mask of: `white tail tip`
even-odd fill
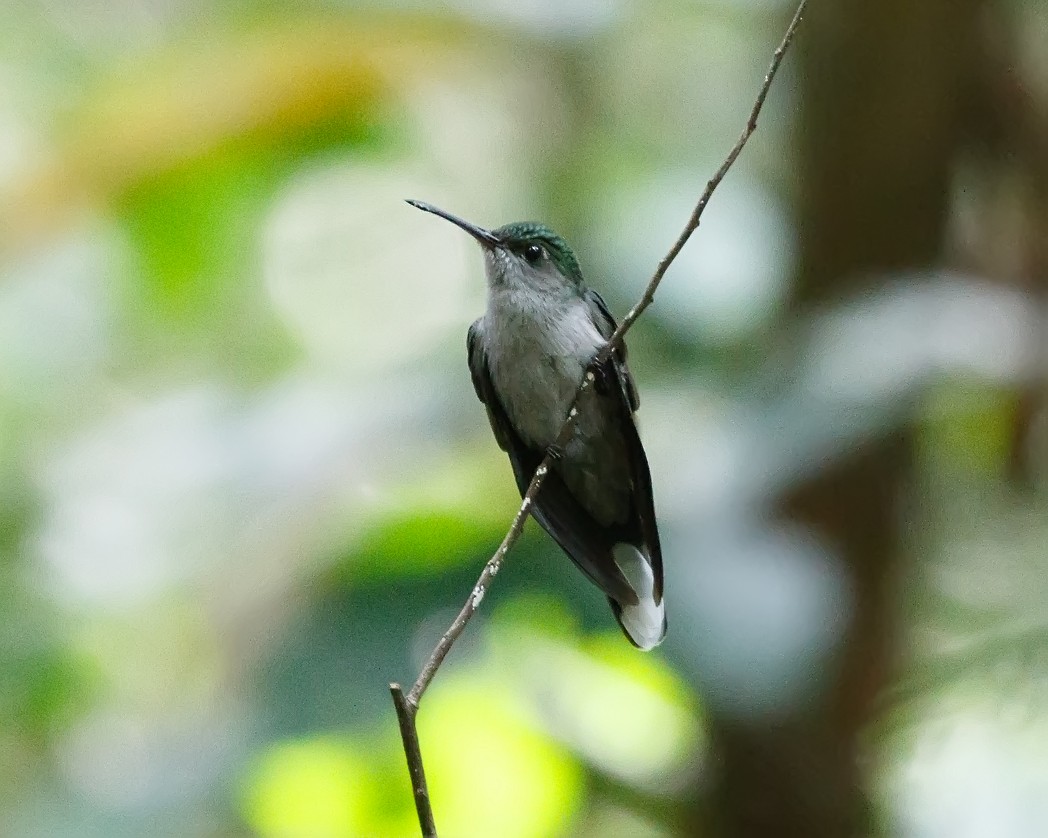
[[[666,633],[666,619],[664,603],[661,599],[656,603],[654,596],[654,576],[648,558],[631,544],[619,543],[613,549],[613,558],[639,599],[636,605],[617,605],[616,616],[623,629],[635,645],[643,651],[649,651],[661,643]]]

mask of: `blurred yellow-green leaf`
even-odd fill
[[[370,785],[368,756],[356,752],[348,742],[332,738],[318,738],[277,744],[262,754],[247,781],[243,806],[245,819],[259,835],[268,838],[348,838],[367,834],[369,806],[373,805],[374,793]]]
[[[506,685],[484,679],[451,676],[440,681],[427,696],[425,713],[419,715],[419,732],[425,747],[433,803],[448,835],[471,836],[499,835],[508,838],[534,838],[567,833],[581,803],[582,773],[569,754],[539,731],[517,692]]]

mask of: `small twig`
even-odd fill
[[[399,684],[391,682],[390,689],[396,710],[404,749],[412,782],[413,795],[423,838],[436,838],[437,834],[427,786],[415,721],[417,706],[408,703]]]
[[[422,697],[451,648],[466,627],[499,570],[506,555],[519,538],[537,495],[550,469],[552,457],[548,451],[537,468],[508,531],[496,551],[487,562],[470,596],[431,654],[405,698],[398,684],[389,685],[397,710],[404,747],[412,779],[413,791],[423,836],[436,836],[415,723],[415,719]],[[733,165],[757,126],[757,121],[771,86],[803,16],[807,0],[801,0],[781,42],[774,54],[743,131],[717,171],[707,184],[684,228],[665,256],[659,262],[640,299],[630,310],[591,362],[551,449],[563,450],[571,439],[577,417],[579,400],[595,381],[594,368],[608,359],[644,310],[650,305],[666,272],[699,225],[704,211],[713,193]]]

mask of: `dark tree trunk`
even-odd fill
[[[798,45],[803,89],[799,184],[800,258],[792,303],[798,314],[871,290],[888,272],[930,266],[938,260],[942,245],[952,167],[963,134],[962,116],[979,50],[980,0],[842,0],[811,5]],[[812,530],[835,554],[850,578],[854,599],[840,655],[821,694],[804,712],[766,723],[713,719],[719,774],[711,803],[719,833],[726,836],[798,836],[835,838],[873,833],[859,758],[859,735],[891,671],[893,659],[892,591],[900,561],[905,513],[901,493],[910,470],[911,450],[909,429],[901,426],[866,444],[780,501],[781,515]]]

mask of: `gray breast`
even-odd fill
[[[556,310],[535,303],[535,299],[521,300],[505,294],[493,299],[485,316],[484,330],[491,378],[509,418],[524,441],[536,447],[545,447],[553,443],[565,415],[572,401],[586,364],[603,341],[584,307],[579,304],[565,305]],[[580,429],[599,420],[599,412],[586,411],[594,415],[580,416]]]
[[[509,419],[523,441],[534,448],[543,449],[554,443],[587,364],[604,341],[582,301],[555,313],[535,306],[526,312],[513,305],[489,306],[484,329],[491,380]],[[602,525],[626,520],[631,491],[625,446],[617,427],[609,421],[607,400],[590,388],[580,402],[574,439],[565,447],[563,460],[556,466],[569,488]]]

